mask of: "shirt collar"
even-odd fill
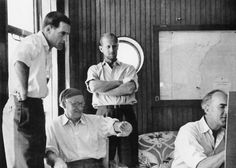
[[[121,63],[121,62],[117,60],[113,63],[116,67],[116,65],[120,65]],[[103,59],[102,66],[107,65],[109,64],[104,60]]]
[[[204,115],[200,120],[199,123],[200,121],[199,128],[200,126],[200,131],[201,133],[205,133],[209,131],[212,133],[212,131],[206,122],[205,117],[204,119]],[[218,134],[223,134],[221,133],[225,131],[225,129],[223,128],[222,127]]]
[[[62,117],[62,125],[64,125],[68,124],[70,120],[67,118],[65,114],[63,114]],[[77,123],[85,124],[86,120],[86,118],[84,114],[82,114],[80,120],[76,123],[79,124]]]
[[[214,139],[212,130],[210,129],[205,120],[204,116],[200,119],[199,123],[200,131],[202,134],[209,132],[212,136],[213,140]],[[221,128],[221,130],[219,130],[219,131],[216,138],[215,143],[212,144],[214,144],[214,148],[216,148],[220,143],[223,139],[225,134],[225,128]]]
[[[205,120],[204,116],[200,119],[199,123],[201,124],[199,124],[200,130],[201,133],[205,133],[206,132],[211,131],[211,130]]]
[[[45,47],[47,51],[50,51],[50,48],[48,42],[45,37],[42,31],[40,31],[36,34],[41,38],[44,48]]]

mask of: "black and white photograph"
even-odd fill
[[[236,0],[231,0],[0,0],[0,168],[235,168],[236,164],[236,14]]]

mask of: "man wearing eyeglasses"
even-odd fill
[[[84,112],[85,102],[84,97],[81,91],[77,89],[73,88],[69,88],[62,91],[59,99],[60,105],[64,110],[64,114],[58,117],[47,129],[47,143],[46,152],[47,160],[48,164],[56,168],[104,168],[103,163],[103,159],[106,155],[106,138],[111,135],[119,136],[128,136],[132,130],[132,126],[127,122],[121,122],[117,119],[113,119],[109,117],[105,117],[96,115],[86,114]]]

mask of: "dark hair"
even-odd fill
[[[43,28],[47,26],[47,25],[51,25],[57,28],[58,27],[60,22],[65,22],[67,24],[71,25],[71,22],[69,18],[63,14],[59,12],[55,11],[48,13],[45,18],[43,22],[43,26],[42,26]]]
[[[78,95],[82,95],[83,97],[83,92],[81,90],[74,88],[67,88],[69,89],[65,89],[60,93],[59,100],[60,106],[63,108],[65,108],[65,103],[66,99],[67,99],[74,96]]]
[[[102,34],[102,36],[100,38],[100,47],[102,44],[102,42],[104,38],[108,38],[108,37],[112,39],[117,43],[118,43],[118,39],[116,35],[112,33],[106,33]]]
[[[219,89],[214,89],[216,90],[213,90],[205,95],[202,100],[201,105],[201,106],[203,110],[208,102],[209,104],[209,102],[212,98],[213,95],[217,92],[223,93],[223,94],[227,95],[224,91]]]

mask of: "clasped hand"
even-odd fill
[[[129,122],[125,121],[123,121],[119,123],[118,128],[119,129],[118,132],[120,132],[116,135],[119,137],[122,137],[129,136],[129,135],[132,131],[132,126]]]
[[[55,162],[54,168],[68,168],[66,164],[61,158],[57,158]]]

